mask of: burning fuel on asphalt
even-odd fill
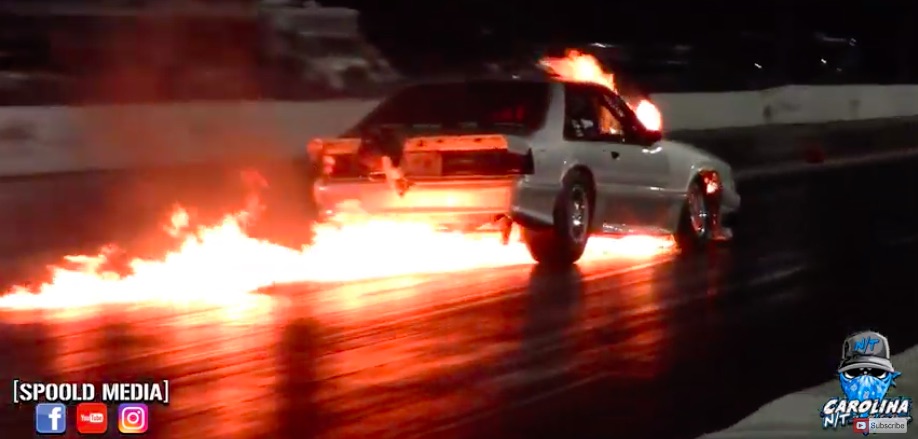
[[[0,297],[0,309],[14,310],[75,308],[109,304],[146,304],[185,305],[198,303],[211,305],[236,304],[252,299],[259,290],[280,284],[299,283],[336,284],[402,276],[458,272],[476,269],[534,264],[525,246],[515,235],[509,244],[502,244],[499,233],[467,233],[442,231],[432,224],[369,216],[363,217],[351,215],[328,224],[315,224],[312,244],[295,249],[252,236],[248,228],[257,220],[261,205],[257,197],[252,197],[244,208],[226,215],[215,224],[197,225],[188,210],[178,205],[170,214],[163,231],[163,238],[176,239],[179,244],[160,258],[129,258],[127,273],[111,269],[110,264],[116,245],[105,246],[95,255],[67,255],[58,265],[50,266],[50,280],[35,286],[14,286]],[[635,236],[617,238],[597,236],[591,240],[583,261],[607,258],[649,258],[676,250],[670,238]]]

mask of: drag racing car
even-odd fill
[[[523,77],[517,76],[435,81],[408,86],[385,100],[340,138],[314,139],[307,149],[319,175],[314,186],[315,199],[327,218],[354,207],[371,214],[421,217],[449,229],[469,230],[494,226],[508,238],[511,228],[517,225],[533,258],[542,264],[567,265],[577,262],[592,234],[639,234],[672,235],[681,249],[699,249],[716,240],[730,239],[723,219],[739,210],[740,201],[729,164],[687,144],[664,140],[661,133],[645,127],[625,101],[612,90],[599,84],[561,80],[553,77]]]

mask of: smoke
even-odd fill
[[[98,217],[99,227],[108,228],[120,223],[115,212],[146,222],[160,221],[157,213],[173,203],[181,203],[207,216],[221,216],[236,205],[245,189],[239,187],[239,169],[259,169],[272,182],[266,196],[272,218],[296,211],[301,222],[307,200],[306,172],[291,158],[307,141],[284,130],[292,124],[266,103],[252,102],[270,94],[271,63],[262,60],[265,31],[254,11],[231,8],[225,12],[203,13],[156,11],[88,15],[67,18],[68,26],[53,26],[49,36],[52,60],[69,72],[71,101],[86,106],[68,110],[71,136],[67,152],[83,168],[128,170],[119,172],[118,184],[106,186],[99,195],[111,207],[112,216]]]

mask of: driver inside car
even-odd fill
[[[596,96],[591,96],[579,99],[577,99],[573,103],[570,121],[571,127],[578,137],[590,139],[600,136],[621,134],[620,124],[608,107],[602,104],[601,100]]]
[[[607,106],[603,104],[602,99],[598,96],[593,96],[591,100],[596,113],[600,132],[603,135],[620,135],[622,132],[618,120]]]

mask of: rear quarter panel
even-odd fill
[[[536,183],[555,186],[559,188],[564,175],[575,163],[569,148],[564,148],[563,132],[564,110],[564,88],[552,83],[551,94],[544,125],[530,137],[530,143],[535,163],[535,173],[530,179]]]
[[[515,191],[512,203],[512,212],[534,219],[543,224],[553,224],[552,215],[557,195],[561,188],[561,182],[568,171],[579,163],[563,140],[564,100],[564,90],[558,83],[552,83],[546,117],[543,126],[525,139],[533,155],[535,173],[523,178]]]

